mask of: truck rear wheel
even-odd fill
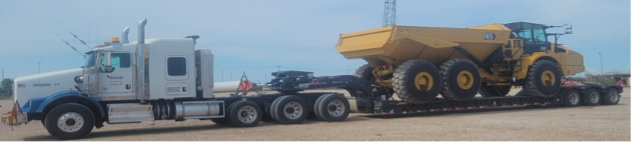
[[[348,116],[350,112],[350,105],[348,100],[343,95],[335,94],[328,94],[319,97],[314,104],[314,111],[319,120],[330,121],[330,122],[335,121],[341,121],[345,120]]]
[[[227,119],[232,124],[239,127],[253,127],[257,125],[260,121],[262,117],[263,113],[262,109],[254,102],[247,100],[241,100],[233,103],[228,107],[228,115],[224,118]]]
[[[441,76],[442,82],[441,80],[442,85],[440,94],[444,97],[451,100],[462,101],[468,100],[475,97],[481,85],[481,80],[480,74],[477,67],[471,62],[467,60],[463,59],[454,59],[446,62],[441,65],[440,70]]]
[[[619,91],[614,88],[609,88],[605,93],[601,95],[601,103],[605,105],[613,105],[618,104],[618,103],[620,99]]]
[[[74,103],[66,103],[58,106],[52,109],[47,115],[44,121],[45,127],[50,134],[60,139],[74,139],[82,137],[86,135],[91,132],[93,128],[95,123],[95,119],[92,111],[88,108],[86,106]]]
[[[561,87],[561,74],[560,70],[555,63],[548,60],[537,60],[529,69],[526,81],[526,83],[523,88],[527,91],[529,95],[536,96],[553,96],[558,92]]]
[[[511,86],[488,86],[487,83],[482,83],[481,85],[478,93],[482,95],[480,96],[487,97],[501,97],[505,96],[510,92],[511,88]]]
[[[286,95],[288,96],[283,96],[276,99],[273,102],[270,108],[271,110],[271,115],[275,120],[277,122],[281,124],[299,124],[303,122],[307,117],[309,115],[309,111],[307,102],[301,97],[292,95]]]
[[[601,95],[596,89],[592,88],[591,88],[584,92],[586,93],[582,95],[582,100],[584,105],[588,106],[592,106],[599,105],[601,100]]]
[[[426,103],[435,100],[441,89],[441,83],[439,71],[436,66],[432,63],[428,61],[420,59],[416,59],[407,61],[395,69],[392,86],[394,90],[398,97],[404,101],[411,103]]]

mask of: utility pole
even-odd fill
[[[232,79],[232,70],[230,73],[230,81],[234,81]]]
[[[600,57],[601,71],[601,75],[603,76],[604,75],[603,68],[603,64],[602,55],[600,51],[599,53]]]
[[[224,79],[223,73],[224,73],[222,69],[221,75],[223,76],[221,78],[223,83]]]
[[[40,73],[40,66],[41,62],[38,62],[38,73]]]
[[[278,71],[280,71],[280,65],[276,66],[278,67]]]

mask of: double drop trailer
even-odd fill
[[[167,120],[183,121],[187,119],[210,120],[219,124],[230,124],[241,127],[254,127],[261,121],[272,121],[283,124],[299,124],[310,118],[314,118],[325,121],[344,121],[354,107],[359,113],[386,114],[400,114],[509,106],[554,105],[575,106],[580,105],[617,104],[623,87],[617,86],[589,85],[582,86],[562,87],[558,94],[550,97],[522,96],[487,97],[461,101],[438,99],[425,103],[410,103],[391,99],[392,93],[388,88],[352,75],[314,77],[312,72],[290,71],[280,71],[271,74],[277,77],[269,83],[270,87],[280,93],[248,96],[214,97],[213,92],[213,56],[208,49],[194,49],[195,41],[200,36],[189,36],[184,38],[144,39],[144,27],[146,23],[145,19],[139,23],[139,39],[137,43],[130,43],[127,39],[128,27],[123,31],[121,43],[116,36],[110,46],[97,48],[87,53],[86,64],[77,72],[68,71],[54,74],[42,74],[28,79],[15,78],[15,104],[11,112],[3,114],[2,121],[8,125],[25,124],[32,120],[40,120],[50,134],[61,139],[72,139],[84,136],[92,131],[94,127],[101,128],[104,122],[111,124],[122,123],[135,123],[144,121]],[[62,83],[56,83],[50,76],[72,80],[73,87],[65,91],[55,92],[39,92],[42,96],[34,97],[30,94],[20,94],[26,89],[35,89],[28,86],[41,82],[52,82],[60,87],[67,87]],[[341,93],[329,92],[306,93],[300,91],[320,88],[340,88],[349,91],[350,98]]]

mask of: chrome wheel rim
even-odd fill
[[[577,104],[579,101],[579,97],[578,93],[573,93],[569,94],[569,101],[573,104]]]
[[[242,106],[238,111],[238,118],[241,122],[246,123],[250,123],[254,121],[257,116],[257,113],[255,108],[251,106]]]
[[[296,119],[300,117],[303,112],[303,107],[297,102],[290,102],[286,104],[283,109],[285,110],[283,111],[285,116],[290,119]]]
[[[599,93],[597,92],[592,92],[590,95],[590,101],[593,103],[597,103],[599,100]]]
[[[58,119],[57,125],[60,130],[64,132],[71,133],[75,132],[82,128],[82,127],[84,124],[84,119],[80,114],[73,112],[69,112],[62,114]]]
[[[609,94],[610,100],[613,102],[617,102],[619,98],[617,93],[615,91],[611,91]]]
[[[334,117],[337,117],[342,115],[345,109],[345,107],[342,101],[338,100],[331,100],[333,101],[329,102],[327,107],[328,111],[329,114]]]

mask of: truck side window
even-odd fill
[[[128,53],[111,53],[111,63],[112,67],[117,68],[129,68],[131,65],[130,54]],[[101,56],[100,59],[100,67],[102,67],[102,69],[105,67],[104,56]],[[106,72],[103,70],[101,70],[101,72]]]
[[[168,75],[171,76],[182,76],[186,75],[186,59],[183,57],[169,57],[167,60]]]

